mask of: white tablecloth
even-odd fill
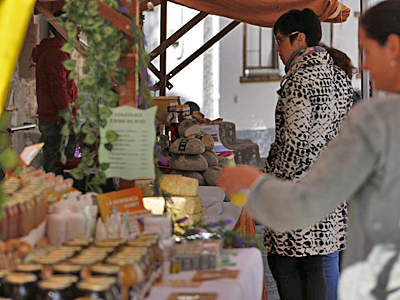
[[[236,269],[240,271],[236,279],[227,279],[211,280],[202,282],[200,286],[195,288],[181,288],[159,287],[152,287],[151,291],[146,300],[166,300],[172,292],[188,292],[192,293],[199,292],[213,292],[218,294],[218,300],[260,300],[262,295],[262,288],[264,272],[261,252],[255,248],[251,248],[247,249],[241,249],[223,250],[224,253],[235,252],[239,254],[236,256],[231,255],[230,261],[236,262],[236,266],[230,267],[223,267],[227,269]],[[177,274],[170,274],[164,275],[163,279],[178,279],[183,278],[188,279],[193,277],[196,271],[185,271]]]

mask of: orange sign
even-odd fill
[[[140,187],[133,187],[135,188],[126,189],[114,192],[106,193],[97,195],[97,200],[100,212],[103,222],[106,222],[108,216],[111,212],[111,209],[114,205],[118,211],[123,213],[126,212],[133,212],[137,211],[144,210],[142,199],[142,193]]]

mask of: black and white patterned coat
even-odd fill
[[[297,181],[306,176],[306,171],[324,148],[338,133],[340,125],[353,104],[353,89],[350,81],[344,71],[333,64],[333,60],[323,47],[312,47],[303,50],[294,60],[289,70],[281,82],[280,96],[276,108],[276,137],[266,161],[265,171],[280,178]],[[294,256],[299,257],[311,255],[322,255],[332,253],[344,249],[346,244],[347,208],[344,203],[320,223],[294,231],[282,233],[265,228],[265,245],[270,252],[286,256]]]

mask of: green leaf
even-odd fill
[[[82,70],[83,74],[88,74],[90,71],[90,67],[88,65],[84,65],[86,66],[83,66]]]
[[[110,165],[110,163],[102,163],[100,164],[100,168],[103,172],[104,171],[108,169]]]
[[[103,128],[107,125],[107,120],[105,119],[101,119],[98,121],[100,126]]]
[[[69,76],[68,74],[68,79],[71,80],[76,79],[78,76],[78,72],[74,70],[75,71],[70,72]]]
[[[76,27],[72,28],[74,29],[68,30],[67,38],[71,40],[75,40],[76,39],[78,35],[78,31]]]
[[[74,46],[73,45],[69,43],[65,43],[62,47],[61,50],[64,52],[68,53],[72,53],[74,49]]]
[[[8,170],[13,168],[17,165],[18,161],[18,157],[14,150],[10,149],[5,149],[0,155],[0,163],[4,170]]]
[[[113,147],[114,146],[110,143],[106,143],[105,145],[104,143],[105,148],[109,151],[112,151]]]
[[[61,153],[61,155],[60,160],[63,165],[65,165],[67,160],[65,153]]]
[[[100,188],[102,187],[96,186],[93,187],[94,192],[98,193],[99,194],[103,193],[103,190]]]
[[[111,62],[116,62],[120,59],[121,53],[121,52],[117,50],[113,50],[108,53],[108,60]]]
[[[64,124],[62,127],[61,132],[62,135],[67,136],[70,134],[70,130],[68,124]]]
[[[62,118],[67,123],[69,123],[71,119],[71,112],[69,108],[67,108],[63,109],[63,110],[59,112],[58,116]]]
[[[102,40],[102,38],[100,34],[97,33],[93,35],[93,38],[95,42],[100,43]]]
[[[106,184],[107,178],[104,172],[99,172],[97,175],[99,179],[101,184]]]
[[[8,114],[7,115],[6,111],[3,110],[3,113],[1,114],[0,121],[0,130],[2,130],[6,128],[7,128],[8,124],[8,119],[9,121]]]
[[[103,31],[104,37],[107,37],[113,34],[114,30],[113,27],[109,26],[105,26],[104,28],[103,26]]]
[[[74,23],[70,22],[66,22],[65,28],[69,31],[74,30],[72,29],[76,28],[76,25]]]
[[[111,117],[112,111],[110,109],[104,106],[100,108],[99,113],[101,119],[105,119],[109,117],[110,115]]]
[[[96,117],[97,110],[95,106],[91,103],[89,102],[85,104],[82,109],[83,113],[88,116]]]
[[[81,128],[81,132],[85,134],[88,134],[90,131],[90,125],[88,123],[84,123],[84,124]]]
[[[93,75],[90,74],[86,76],[83,80],[84,84],[90,86],[94,85],[96,82],[96,77]]]
[[[76,106],[81,106],[85,101],[85,96],[83,95],[79,95],[76,100],[75,103]]]
[[[73,178],[77,180],[82,180],[84,178],[84,174],[83,170],[79,168],[72,169],[70,173]]]
[[[93,145],[96,141],[96,136],[94,132],[89,132],[86,136],[83,142],[88,145]]]
[[[80,132],[81,124],[79,121],[77,121],[72,124],[72,128],[75,134],[78,134]]]
[[[119,137],[118,133],[112,130],[108,130],[106,133],[106,138],[109,143],[111,143],[115,142],[118,138]]]
[[[77,63],[76,60],[72,59],[68,59],[62,62],[62,63],[67,70],[71,71],[75,69]]]

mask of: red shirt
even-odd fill
[[[41,41],[41,43],[33,49],[32,54],[33,61],[36,63],[36,88],[39,120],[50,121],[56,121],[60,122],[62,119],[57,116],[60,111],[67,107],[70,102],[75,101],[78,95],[78,91],[74,81],[68,79],[69,73],[62,64],[63,60],[70,59],[70,54],[60,51],[63,43],[55,38],[46,38]]]

